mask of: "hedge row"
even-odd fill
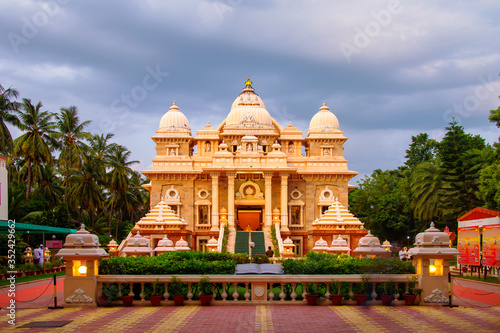
[[[307,275],[334,274],[342,275],[347,274],[415,274],[415,269],[411,262],[405,262],[395,258],[377,258],[373,259],[363,258],[358,258],[342,255],[315,253],[309,253],[305,258],[297,259],[288,259],[282,263],[285,274],[299,275],[303,274]]]
[[[101,259],[99,265],[99,274],[108,275],[142,275],[165,274],[234,274],[236,264],[245,263],[249,262],[248,256],[240,254],[224,253],[205,253],[194,251],[181,251],[166,253],[156,257],[112,257],[108,259]]]
[[[250,262],[248,256],[243,254],[221,253],[205,253],[194,251],[168,252],[156,257],[112,257],[108,259],[100,259],[99,274],[108,275],[147,275],[166,274],[170,275],[191,274],[205,274],[209,275],[224,274],[234,275],[236,265]],[[404,262],[394,258],[388,259],[379,258],[375,259],[360,258],[327,254],[309,253],[305,258],[284,260],[283,264],[285,274],[308,275],[329,274],[414,274],[415,270],[411,262]],[[253,262],[266,262],[261,258],[255,258]]]

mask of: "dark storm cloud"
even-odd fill
[[[43,101],[48,110],[57,111],[61,106],[77,105],[83,119],[92,119],[92,132],[114,131],[116,140],[131,149],[133,159],[141,161],[141,169],[148,168],[155,151],[151,138],[162,116],[174,99],[189,119],[193,134],[209,121],[215,127],[224,119],[248,76],[273,117],[284,127],[290,121],[306,135],[309,121],[325,100],[337,117],[348,140],[345,147],[350,169],[366,174],[377,168],[394,168],[404,162],[404,151],[414,135],[424,131],[438,139],[453,115],[470,132],[483,134],[490,142],[497,138],[496,129],[487,119],[488,110],[498,107],[500,50],[498,15],[500,6],[493,2],[365,1],[350,3],[334,3],[326,1],[154,1],[0,1],[0,31],[4,32],[0,44],[0,84],[20,89],[22,96]],[[341,47],[342,43],[356,48],[357,52],[347,56]],[[20,45],[12,44],[12,33],[25,39]],[[370,37],[360,44],[362,33]],[[27,36],[30,24],[36,31]]]

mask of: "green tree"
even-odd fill
[[[117,194],[124,195],[128,190],[128,180],[132,172],[131,166],[139,161],[127,161],[132,153],[122,146],[116,146],[112,151],[112,153],[109,157],[109,162],[110,170],[107,175],[107,181],[111,195],[109,223],[109,229],[111,232],[111,228],[114,206],[115,200]]]
[[[410,209],[409,186],[409,171],[406,167],[395,170],[375,170],[370,177],[365,177],[362,181],[358,182],[358,188],[349,193],[349,208],[365,225],[365,229],[369,229],[372,233],[378,237],[395,241],[406,242],[406,237],[411,233],[415,232],[415,224]]]
[[[435,157],[438,150],[439,144],[435,139],[429,139],[428,133],[421,133],[416,136],[412,136],[412,142],[409,147],[406,151],[406,159],[405,163],[408,167],[413,168],[420,163],[425,162],[432,161]]]
[[[20,123],[16,113],[19,105],[20,104],[12,100],[18,97],[18,91],[12,88],[4,89],[2,85],[0,85],[0,155],[9,156],[12,149],[12,137],[6,123],[9,123],[19,128]]]
[[[439,155],[442,161],[441,170],[442,179],[444,183],[445,194],[447,198],[443,208],[450,210],[455,218],[481,204],[481,202],[478,198],[478,174],[471,169],[468,163],[468,151],[475,149],[481,150],[486,147],[484,140],[479,135],[474,136],[465,133],[463,127],[458,125],[457,121],[452,121],[447,129],[445,136],[439,146]]]
[[[418,220],[429,221],[438,221],[442,219],[443,213],[443,200],[445,200],[445,189],[441,171],[441,161],[438,156],[435,160],[423,162],[417,165],[412,172],[410,185],[412,194],[411,207],[413,210],[414,217]]]
[[[41,111],[42,105],[41,101],[34,105],[32,104],[30,99],[23,99],[22,110],[19,111],[20,122],[19,126],[25,133],[19,137],[14,141],[13,156],[22,159],[22,167],[27,170],[26,182],[27,180],[26,200],[28,200],[32,185],[32,181],[37,181],[38,179],[32,177],[32,172],[33,166],[39,167],[43,164],[50,164],[52,161],[52,157],[50,144],[53,142],[50,136],[56,126],[52,121],[53,114],[46,111]]]
[[[90,217],[92,231],[95,227],[95,212],[102,207],[103,197],[101,186],[102,185],[95,181],[102,178],[98,164],[93,162],[92,158],[87,158],[79,172],[72,175],[71,180],[72,185],[69,191],[69,203],[75,207],[79,207],[89,213]]]
[[[500,162],[497,161],[481,170],[480,175],[479,182],[480,196],[484,201],[487,208],[493,209],[500,210]]]
[[[91,121],[86,121],[80,122],[78,115],[78,110],[74,105],[67,108],[61,108],[60,113],[56,115],[57,123],[57,130],[51,135],[59,142],[60,150],[60,154],[58,159],[59,165],[65,169],[64,182],[65,191],[64,192],[64,198],[65,202],[68,202],[68,192],[69,186],[70,168],[80,169],[82,164],[82,157],[86,148],[84,140],[90,140],[91,136],[90,132],[84,132],[84,128],[89,125]]]

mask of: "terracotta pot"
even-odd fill
[[[332,302],[332,305],[341,305],[341,300],[342,302],[343,295],[339,294],[340,295],[330,295],[330,298]]]
[[[314,295],[307,294],[305,295],[307,302],[307,304],[310,305],[316,305],[317,300],[319,296],[318,294],[312,294]]]
[[[392,295],[385,295],[383,294],[381,295],[382,305],[388,306],[391,305],[392,301],[394,300],[394,296]]]
[[[184,304],[185,295],[173,295],[172,298],[173,296],[174,304],[177,306],[183,306]]]
[[[110,302],[108,302],[108,297],[106,296],[98,296],[98,305],[102,307],[108,307],[110,304]]]
[[[413,294],[403,294],[404,299],[405,301],[405,305],[409,306],[414,305],[417,295]]]
[[[156,295],[158,296],[149,296],[149,299],[151,303],[151,305],[155,306],[159,306],[161,303],[162,296],[160,295]]]
[[[61,269],[61,271],[66,271],[66,266],[62,266]]]
[[[23,276],[23,272],[17,272],[16,274],[16,278],[21,278]]]
[[[121,296],[121,299],[123,303],[123,306],[128,306],[126,307],[132,306],[133,300],[134,300],[134,296],[130,296],[129,295],[125,296]]]
[[[355,298],[358,305],[366,305],[366,303],[368,295],[364,294],[354,294]]]
[[[201,295],[200,293],[199,298],[202,306],[209,306],[213,297],[213,295]]]

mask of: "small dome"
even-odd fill
[[[190,132],[191,131],[187,117],[179,110],[179,108],[174,101],[172,106],[170,107],[169,111],[164,114],[160,121],[159,130],[166,131],[186,131]]]
[[[176,251],[176,250],[173,246],[175,245],[174,244],[172,240],[168,239],[167,235],[165,235],[164,238],[159,241],[156,248],[154,250],[158,255],[167,252]]]
[[[243,122],[254,122],[258,124],[273,126],[273,120],[266,108],[262,100],[255,92],[251,84],[253,83],[248,79],[245,87],[240,95],[236,98],[231,107],[230,112],[226,118],[226,125],[237,125]]]
[[[189,251],[191,250],[188,245],[187,241],[184,240],[182,236],[181,236],[180,240],[175,243],[175,247],[177,251]]]
[[[324,102],[323,105],[320,109],[320,111],[315,114],[312,118],[310,122],[309,128],[309,132],[313,131],[318,132],[325,131],[333,129],[340,129],[339,122],[336,116],[331,112],[329,107]]]
[[[320,239],[315,242],[315,245],[312,250],[315,251],[325,252],[329,250],[328,244],[327,241],[323,240],[323,239],[321,236]]]
[[[218,245],[218,241],[212,236],[212,237],[208,242],[207,244],[210,245]]]

